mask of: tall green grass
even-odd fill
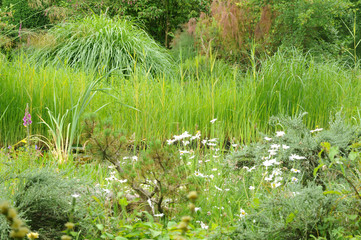
[[[35,68],[34,65],[27,61],[23,56],[18,59],[8,63],[5,59],[0,59],[0,87],[1,91],[0,100],[0,112],[5,112],[0,122],[0,138],[2,144],[14,144],[26,136],[24,127],[22,123],[22,119],[25,109],[27,103],[29,103],[30,111],[34,123],[30,127],[32,134],[41,134],[48,135],[45,125],[40,124],[40,120],[37,116],[41,116],[44,120],[49,121],[49,117],[47,113],[46,106],[57,115],[62,114],[76,104],[78,97],[85,88],[89,78],[83,73],[74,73],[70,68],[64,68],[56,69],[52,67]]]
[[[130,74],[135,68],[144,72],[156,73],[168,72],[171,68],[172,64],[172,59],[165,49],[155,42],[146,32],[129,21],[124,19],[111,19],[103,15],[99,16],[94,15],[77,21],[64,23],[51,29],[44,39],[40,38],[34,42],[33,52],[33,56],[36,61],[56,66],[66,65],[89,72],[95,71],[105,73],[113,69],[118,69],[120,73]]]
[[[208,135],[212,132],[219,137],[228,139],[233,138],[245,142],[256,140],[259,131],[266,132],[271,130],[268,121],[271,116],[281,114],[294,115],[302,111],[308,111],[307,125],[311,127],[327,125],[331,116],[342,108],[344,114],[348,117],[354,116],[360,106],[361,94],[360,78],[354,77],[351,70],[345,69],[335,63],[317,63],[312,58],[303,56],[296,53],[289,55],[279,53],[264,62],[254,78],[252,73],[242,73],[212,59],[208,60],[197,58],[181,65],[177,78],[158,78],[158,81],[149,81],[145,76],[135,75],[131,79],[113,83],[113,87],[119,91],[120,101],[139,109],[139,112],[120,106],[116,112],[112,106],[102,111],[104,115],[111,116],[118,125],[127,129],[132,133],[135,132],[138,139],[169,138],[173,134],[178,134],[185,130],[191,131],[202,130]],[[209,121],[214,118],[218,119],[213,125]]]
[[[308,127],[326,127],[332,115],[341,109],[347,118],[355,117],[361,104],[361,80],[358,74],[354,74],[354,69],[346,69],[334,62],[316,62],[309,56],[304,56],[297,53],[289,54],[279,53],[263,62],[255,75],[251,72],[244,73],[217,60],[198,57],[180,63],[174,75],[161,74],[150,79],[144,74],[136,72],[129,78],[112,77],[102,84],[112,87],[112,97],[102,94],[95,96],[90,104],[88,111],[94,111],[108,102],[109,104],[97,112],[101,118],[111,117],[116,127],[126,129],[129,135],[135,134],[137,143],[142,140],[157,139],[165,140],[184,131],[194,132],[201,129],[203,135],[214,136],[223,139],[247,142],[257,140],[259,133],[273,130],[268,121],[271,116],[281,114],[294,115],[302,111],[310,113],[305,120]],[[30,104],[33,116],[40,115],[46,117],[45,107],[64,113],[91,79],[81,72],[74,73],[71,69],[46,67],[37,69],[23,59],[13,63],[1,62],[0,67],[1,76],[0,89],[5,92],[0,99],[1,112],[8,106],[9,107],[0,123],[0,139],[3,144],[11,144],[26,136],[21,121],[26,103]],[[45,128],[33,123],[32,132],[46,134]],[[218,119],[213,125],[209,122],[214,118]],[[56,108],[53,102],[57,102]]]

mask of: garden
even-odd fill
[[[361,239],[361,44],[361,2],[354,0],[290,0],[286,1],[250,0],[133,0],[129,1],[95,0],[0,0],[0,240],[23,239],[61,240],[192,239]]]

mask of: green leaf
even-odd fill
[[[322,148],[326,150],[326,152],[330,152],[329,151],[331,147],[331,144],[328,142],[322,142],[321,144]]]
[[[99,203],[99,205],[103,206],[103,205],[99,199],[95,196],[92,196],[93,199],[98,203]]]
[[[173,221],[169,221],[167,225],[167,228],[170,229],[175,227],[176,225],[177,227],[177,223]]]
[[[335,156],[339,153],[339,151],[338,147],[331,147],[329,151],[329,159],[330,157],[331,161],[334,161]]]
[[[154,219],[152,215],[145,211],[144,213],[150,222],[153,223],[154,221]]]
[[[153,239],[154,238],[162,234],[162,231],[157,231],[150,229],[150,231],[152,235]]]
[[[318,170],[323,166],[325,165],[322,163],[316,167],[313,172],[313,176],[316,177],[317,175]]]
[[[96,224],[96,227],[101,231],[105,230],[104,229],[104,226],[101,224]]]
[[[111,239],[114,239],[114,235],[113,235],[109,233],[105,233],[106,236]]]
[[[118,236],[114,238],[116,239],[114,240],[127,240],[129,239],[124,237]]]
[[[327,191],[323,192],[324,195],[331,194],[343,195],[342,194],[342,193],[338,191],[330,190],[331,191]]]
[[[296,215],[298,212],[298,210],[296,210],[296,211],[289,214],[286,219],[286,225],[292,222],[296,216]]]
[[[133,226],[131,225],[123,225],[122,227],[130,229],[133,229]]]
[[[357,220],[355,219],[359,216],[357,215],[347,215],[347,218],[351,220]]]
[[[352,151],[349,155],[348,157],[350,161],[355,161],[359,155],[357,152]]]
[[[259,198],[254,198],[252,204],[251,203],[252,208],[258,208],[260,206],[260,202]]]
[[[119,203],[122,207],[126,207],[128,204],[127,199],[125,198],[121,198],[120,200],[119,198]]]

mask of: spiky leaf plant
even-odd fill
[[[49,39],[52,39],[51,44],[47,41],[44,44],[36,43],[37,47],[33,47],[33,55],[37,62],[59,66],[57,65],[67,64],[75,68],[79,68],[88,72],[97,71],[103,73],[107,72],[113,69],[118,69],[120,73],[128,74],[136,70],[153,73],[160,73],[170,71],[172,63],[172,59],[165,49],[158,44],[143,30],[130,21],[125,19],[111,19],[103,15],[99,16],[93,15],[80,20],[61,24],[55,27],[49,31]]]

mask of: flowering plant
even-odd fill
[[[31,115],[29,112],[29,110],[28,103],[25,110],[25,114],[23,120],[23,124],[26,128],[27,127],[31,124],[32,124]]]

